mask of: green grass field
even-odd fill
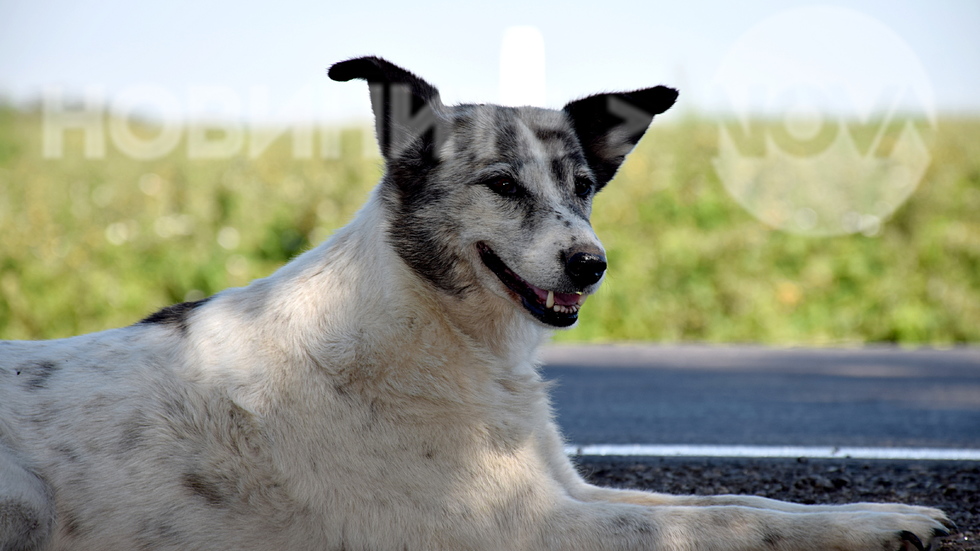
[[[980,342],[980,120],[942,119],[931,146],[932,161],[921,184],[904,204],[871,235],[809,237],[771,229],[751,216],[726,192],[711,162],[718,152],[718,124],[690,116],[679,122],[655,124],[615,179],[597,198],[593,223],[608,250],[610,271],[603,289],[585,305],[578,326],[555,336],[561,341],[755,342],[783,345],[845,345],[876,342],[939,345]],[[278,140],[263,155],[193,161],[182,146],[163,158],[141,161],[122,154],[108,142],[104,159],[85,159],[79,133],[69,131],[63,158],[43,158],[40,114],[0,107],[0,339],[41,339],[63,337],[133,323],[163,305],[200,297],[268,275],[294,255],[325,238],[354,215],[381,174],[380,159],[363,154],[365,140],[360,129],[335,131],[337,155],[295,159],[289,139]]]

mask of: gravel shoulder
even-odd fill
[[[933,550],[948,551],[980,551],[980,461],[903,461],[828,459],[658,458],[577,456],[572,458],[588,481],[603,486],[638,489],[675,494],[750,494],[807,504],[836,504],[854,502],[897,502],[936,507],[944,510],[959,527],[960,532],[943,539]]]

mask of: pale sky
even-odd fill
[[[528,5],[527,0],[504,0],[478,7],[454,1],[366,1],[342,3],[306,0],[213,2],[178,0],[151,4],[126,0],[0,0],[0,95],[16,101],[28,101],[55,85],[75,97],[88,92],[113,105],[134,97],[168,116],[193,117],[201,113],[245,119],[288,118],[312,109],[319,119],[366,120],[370,115],[365,87],[357,83],[333,83],[324,74],[332,62],[365,54],[382,55],[436,84],[447,102],[488,102],[500,100],[502,40],[509,28],[522,25],[537,30],[541,52],[530,46],[526,60],[543,78],[525,80],[537,102],[557,108],[572,99],[596,92],[669,84],[681,89],[681,108],[717,109],[719,74],[752,88],[795,65],[808,68],[816,60],[831,71],[804,72],[792,78],[833,79],[839,59],[858,60],[836,75],[862,89],[845,92],[861,96],[870,85],[869,101],[888,87],[912,87],[915,96],[941,111],[980,111],[980,3],[974,0],[826,2],[825,19],[808,17],[808,2],[759,0],[670,2],[609,0],[602,2],[572,0],[550,5]],[[164,100],[140,100],[139,91],[150,89]],[[792,21],[814,22],[808,29],[793,29]],[[781,61],[765,63],[769,55],[777,55]],[[828,91],[840,88],[828,80]],[[521,60],[510,51],[504,58]]]

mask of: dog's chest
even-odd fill
[[[325,413],[322,417],[324,433],[337,433],[375,447],[385,454],[383,443],[388,442],[396,446],[416,446],[430,450],[434,447],[457,448],[464,444],[502,448],[518,446],[535,432],[540,421],[549,418],[544,384],[533,368],[522,371],[463,377],[448,368],[413,373],[407,370],[399,370],[387,377],[364,380],[336,379],[325,399]]]

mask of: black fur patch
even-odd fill
[[[393,248],[413,271],[439,288],[452,294],[460,294],[466,290],[455,269],[463,262],[446,243],[446,236],[457,234],[459,230],[444,220],[434,220],[435,212],[444,192],[435,185],[427,185],[428,170],[418,170],[418,184],[408,189],[393,182],[388,184],[396,193],[386,193],[385,197],[394,218],[389,230],[389,241]],[[406,165],[392,170],[385,180],[406,178],[410,172]]]
[[[182,398],[178,398],[176,399],[170,399],[163,404],[164,410],[169,419],[185,419],[189,415],[186,404]]]
[[[77,463],[80,461],[80,457],[77,452],[73,447],[66,443],[56,446],[55,449],[59,454],[66,459],[71,463]]]
[[[29,390],[41,390],[46,388],[50,379],[61,367],[51,361],[41,361],[22,366],[15,372],[19,376],[26,376],[24,383],[25,388]]]
[[[197,473],[185,473],[182,478],[182,485],[196,495],[203,498],[209,505],[216,507],[223,507],[226,503],[227,499],[216,481],[208,479],[204,475]]]
[[[551,170],[555,178],[555,180],[559,186],[563,186],[569,178],[569,171],[564,159],[558,158],[551,161]]]
[[[508,162],[523,162],[523,157],[512,152],[521,150],[521,142],[517,128],[512,118],[503,116],[502,111],[495,111],[496,142],[494,145],[494,150],[496,154],[504,156]],[[520,169],[519,165],[516,169]]]
[[[145,415],[141,412],[137,411],[134,415],[125,422],[121,427],[121,434],[119,442],[119,454],[125,454],[137,448],[141,443],[143,439],[145,430],[149,427]]]
[[[541,142],[558,142],[562,144],[561,150],[566,153],[580,150],[580,146],[575,136],[569,131],[561,129],[553,129],[549,128],[545,129],[537,128],[533,130],[535,135]]]
[[[763,535],[763,541],[766,545],[770,547],[775,548],[779,546],[781,540],[783,539],[781,535],[776,533],[767,531]]]
[[[156,518],[149,518],[141,521],[137,531],[136,538],[138,549],[148,551],[159,549],[164,547],[169,548],[178,548],[187,547],[186,538],[176,527],[168,523],[166,519]]]
[[[621,533],[634,534],[649,534],[653,532],[653,529],[649,523],[644,520],[627,515],[621,515],[611,519],[613,526]]]
[[[173,326],[182,332],[186,332],[189,314],[197,308],[207,303],[212,298],[209,297],[204,299],[192,302],[185,302],[166,307],[152,314],[139,322],[137,324],[157,324]]]
[[[69,509],[59,513],[61,516],[61,531],[63,535],[69,538],[73,538],[83,536],[87,534],[89,530],[82,523],[74,511]]]

